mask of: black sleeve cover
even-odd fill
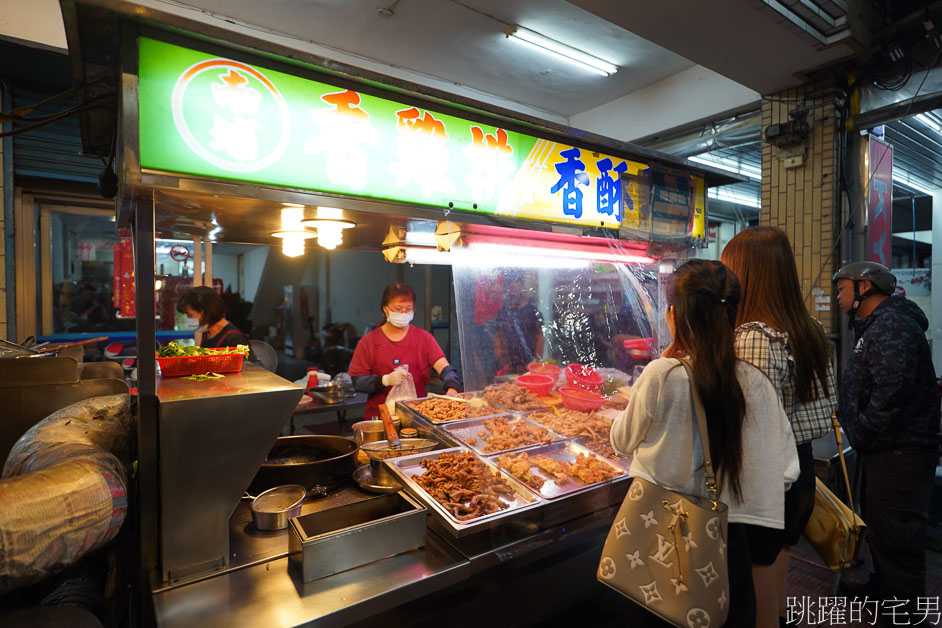
[[[352,379],[355,390],[368,394],[374,394],[382,391],[384,387],[382,383],[382,377],[379,375],[361,375],[352,377]]]
[[[454,366],[448,365],[441,371],[440,375],[445,389],[453,388],[457,390],[462,390],[462,383],[458,375],[457,370]]]

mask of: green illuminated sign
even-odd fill
[[[631,198],[624,209],[617,180],[621,173],[637,174],[645,165],[470,121],[142,37],[139,41],[140,156],[141,168],[440,207],[452,206],[468,211],[566,223],[617,228],[623,211],[633,211]]]

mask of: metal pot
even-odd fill
[[[359,447],[355,440],[338,436],[321,435],[284,436],[278,438],[266,460],[259,469],[248,490],[251,494],[257,494],[273,487],[288,484],[298,484],[308,489],[317,486],[332,490],[351,480],[351,476],[356,466],[356,454]]]
[[[303,486],[292,484],[273,488],[266,491],[254,498],[251,507],[253,522],[257,529],[267,531],[280,530],[287,527],[289,519],[300,515],[307,491]]]

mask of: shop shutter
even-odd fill
[[[81,142],[78,116],[71,116],[40,128],[13,136],[13,166],[15,176],[28,176],[97,183],[103,165],[100,159],[81,155]],[[55,94],[23,89],[14,84],[12,91],[13,109],[37,103]],[[64,99],[29,114],[33,116],[53,114],[75,105],[75,99]],[[13,128],[20,128],[28,124],[19,122]]]

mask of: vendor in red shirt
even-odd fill
[[[425,397],[430,367],[440,374],[448,395],[455,394],[461,385],[456,369],[448,363],[441,348],[429,332],[411,325],[416,297],[414,290],[406,284],[395,283],[386,287],[382,294],[381,308],[385,317],[381,326],[366,334],[357,345],[348,371],[357,390],[369,394],[365,414],[366,419],[379,418],[378,407],[384,403],[391,388],[401,383],[405,378],[404,372],[395,370],[399,365],[408,365],[408,372],[413,377],[417,397]]]

